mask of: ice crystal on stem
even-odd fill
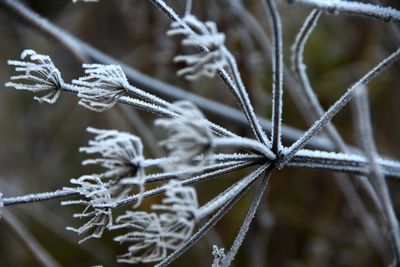
[[[181,116],[170,118],[163,118],[155,120],[155,125],[162,127],[167,131],[168,138],[159,143],[169,151],[169,156],[175,160],[163,166],[167,171],[175,171],[184,170],[196,166],[201,166],[210,161],[207,155],[212,152],[212,140],[213,134],[204,116],[199,109],[190,102],[184,101],[174,102],[174,106],[170,108]],[[193,159],[197,156],[202,157],[202,160],[194,162]]]
[[[34,99],[41,103],[45,102],[51,104],[55,103],[59,96],[64,85],[64,82],[58,69],[54,65],[50,57],[46,55],[37,54],[34,50],[28,49],[22,52],[20,57],[22,61],[14,60],[9,60],[8,64],[15,67],[15,71],[23,73],[23,74],[9,77],[11,81],[4,84],[8,87],[12,87],[18,90],[27,90],[35,93],[42,92],[50,92],[47,94],[40,97],[35,96]]]
[[[82,87],[79,91],[78,96],[80,99],[79,104],[93,111],[100,112],[110,109],[118,102],[119,98],[126,93],[130,85],[123,71],[120,66],[116,65],[88,64],[83,64],[83,68],[85,68],[85,76],[73,81],[75,85]]]
[[[105,230],[106,229],[112,227],[112,213],[111,208],[97,208],[101,205],[110,205],[112,201],[108,183],[104,183],[96,176],[83,176],[77,179],[71,179],[71,183],[75,184],[78,186],[73,188],[66,187],[64,190],[71,190],[76,192],[85,197],[86,199],[73,200],[61,202],[61,205],[84,205],[86,206],[82,212],[74,214],[73,218],[91,218],[84,225],[78,228],[68,227],[66,228],[81,235],[92,231],[92,233],[78,242],[81,243],[91,238],[100,238]]]
[[[213,257],[213,262],[211,266],[212,267],[221,267],[223,266],[223,262],[225,258],[225,250],[224,248],[220,248],[214,244],[212,253]]]
[[[185,36],[182,42],[182,46],[191,47],[196,49],[201,47],[205,51],[196,54],[184,55],[177,55],[174,59],[175,62],[182,62],[187,64],[187,66],[176,73],[181,76],[185,76],[189,80],[194,80],[202,76],[210,77],[214,77],[218,69],[228,65],[223,51],[225,36],[223,33],[218,32],[217,28],[215,23],[210,21],[204,22],[199,21],[194,15],[186,15],[181,21],[173,22],[171,25],[171,29],[166,33],[170,36],[179,35],[183,35]],[[182,22],[186,23],[189,27],[189,28],[183,26]]]

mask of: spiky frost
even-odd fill
[[[79,234],[79,235],[91,232],[88,236],[80,240],[79,244],[91,238],[100,238],[105,230],[106,229],[112,227],[112,213],[111,208],[100,208],[97,206],[106,205],[111,205],[112,198],[109,189],[110,184],[101,182],[101,179],[96,176],[91,176],[83,176],[77,179],[71,179],[71,183],[77,185],[77,187],[70,188],[65,186],[64,190],[71,190],[76,192],[85,197],[85,199],[82,199],[66,201],[61,202],[61,205],[84,205],[85,207],[82,212],[74,214],[73,218],[90,218],[87,222],[79,228],[68,227],[66,228]]]
[[[93,111],[100,112],[110,109],[118,102],[119,98],[126,93],[130,85],[123,71],[120,66],[116,65],[90,64],[83,64],[83,68],[85,68],[85,76],[73,81],[73,83],[81,88],[79,91],[78,96],[80,99],[79,104]]]
[[[36,53],[34,50],[28,49],[22,52],[20,57],[22,61],[16,60],[7,60],[8,65],[15,66],[15,71],[23,74],[12,76],[10,78],[11,82],[4,84],[8,87],[12,87],[18,90],[27,90],[35,93],[46,92],[50,93],[40,97],[35,96],[34,99],[41,103],[45,102],[51,104],[55,103],[58,98],[65,83],[62,78],[59,70],[55,66],[49,56]]]
[[[192,15],[186,15],[181,21],[190,27],[188,28],[183,26],[180,21],[171,23],[171,29],[166,33],[171,36],[178,35],[183,35],[184,37],[181,43],[184,46],[197,49],[200,48],[204,50],[203,52],[187,55],[178,55],[174,58],[174,62],[182,62],[188,65],[177,72],[178,75],[183,76],[189,80],[194,80],[202,76],[210,77],[214,77],[218,69],[228,65],[223,51],[225,36],[223,33],[218,32],[217,28],[215,23],[210,21],[202,22]]]

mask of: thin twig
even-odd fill
[[[249,229],[251,223],[256,214],[257,209],[263,197],[266,190],[271,172],[266,172],[257,190],[257,192],[252,201],[249,209],[242,225],[233,243],[229,252],[227,253],[222,266],[229,266],[234,259]]]
[[[46,251],[30,233],[24,226],[10,211],[4,210],[2,213],[3,220],[7,226],[26,247],[36,259],[40,264],[46,267],[61,267],[61,265]]]
[[[280,164],[282,166],[288,162],[294,155],[298,151],[305,146],[310,139],[314,136],[320,132],[320,131],[352,98],[354,94],[355,89],[362,85],[366,85],[372,80],[376,77],[384,70],[393,63],[399,59],[400,55],[400,48],[382,61],[348,89],[345,94],[342,95],[327,111],[324,115],[309,128],[303,136],[294,143],[285,151],[285,155],[283,159]]]
[[[376,5],[371,4],[352,1],[334,0],[289,0],[289,2],[307,6],[321,10],[325,11],[329,14],[337,14],[341,13],[366,17],[381,20],[387,23],[387,22],[400,23],[400,11],[390,7],[384,7]]]
[[[391,233],[391,237],[395,253],[396,261],[398,265],[400,261],[400,234],[399,223],[394,210],[387,183],[383,172],[378,162],[377,157],[378,153],[375,144],[373,136],[373,132],[370,119],[370,112],[367,91],[367,87],[362,86],[357,89],[355,96],[355,110],[358,134],[362,146],[365,154],[369,162],[370,172],[373,177],[371,179],[379,195],[388,224]]]

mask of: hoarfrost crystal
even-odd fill
[[[105,178],[114,178],[113,182],[115,183],[124,178],[125,184],[129,181],[129,185],[137,186],[139,199],[136,205],[139,205],[141,200],[141,196],[144,190],[144,170],[140,165],[144,159],[143,154],[143,146],[140,138],[131,134],[114,130],[107,130],[97,129],[89,127],[86,131],[96,134],[94,140],[89,141],[89,146],[87,147],[80,148],[80,151],[90,154],[100,154],[102,158],[87,159],[82,162],[83,165],[96,164],[106,169],[106,171],[98,175]],[[125,191],[122,195],[126,193]]]
[[[165,212],[160,215],[160,220],[164,231],[169,233],[165,241],[169,246],[171,248],[177,249],[192,235],[195,225],[195,213],[198,208],[197,194],[193,187],[185,186],[181,186],[179,182],[171,181],[169,187],[165,194],[167,196],[162,200],[162,204],[153,205],[152,209]]]
[[[83,68],[85,68],[85,73],[87,76],[82,77],[77,80],[73,80],[74,85],[81,87],[77,96],[80,98],[79,104],[93,111],[100,112],[110,109],[118,102],[119,98],[125,94],[130,85],[123,71],[120,66],[116,65],[88,64],[83,64]]]
[[[22,52],[20,57],[22,61],[14,60],[9,60],[7,64],[15,66],[15,72],[22,72],[23,74],[9,77],[11,81],[4,84],[8,87],[12,87],[18,90],[27,90],[35,93],[42,92],[50,92],[42,97],[34,97],[34,99],[41,103],[45,102],[51,104],[55,103],[59,96],[65,84],[58,69],[54,65],[50,57],[46,55],[37,54],[34,50],[28,49]]]
[[[145,263],[159,261],[166,257],[167,253],[167,249],[166,244],[163,239],[163,231],[157,214],[153,213],[141,212],[143,211],[135,212],[128,211],[123,215],[119,216],[116,221],[116,225],[112,227],[115,229],[126,228],[132,230],[132,231],[126,234],[118,236],[113,239],[117,242],[122,243],[129,243],[128,253],[117,257],[117,261],[125,263],[137,263],[141,262]]]
[[[164,118],[155,120],[155,125],[162,127],[167,131],[168,138],[159,143],[169,151],[169,155],[172,159],[172,161],[162,167],[168,171],[177,171],[202,166],[207,163],[211,163],[208,156],[212,150],[212,131],[200,110],[190,102],[184,101],[180,101],[175,103],[171,109],[181,115],[173,118]],[[201,159],[195,160],[196,157]]]
[[[171,29],[166,33],[171,36],[178,35],[183,35],[185,36],[182,42],[182,46],[191,47],[196,49],[200,48],[204,50],[204,52],[188,55],[179,55],[174,58],[174,62],[185,62],[188,66],[178,71],[178,75],[184,76],[189,80],[194,80],[202,76],[210,77],[214,77],[218,69],[227,65],[227,61],[224,54],[224,47],[225,35],[217,31],[216,23],[209,21],[204,23],[200,21],[193,15],[186,15],[182,20],[171,24]],[[183,27],[182,22],[186,24],[189,27]]]
[[[73,200],[61,202],[61,205],[84,205],[86,206],[82,212],[74,214],[73,218],[90,218],[89,221],[79,228],[67,227],[67,229],[75,232],[80,235],[92,231],[92,233],[79,241],[81,243],[91,238],[100,238],[105,230],[106,229],[112,227],[112,213],[111,208],[100,208],[97,206],[111,205],[111,196],[109,190],[109,184],[101,182],[101,179],[95,176],[83,176],[77,179],[71,179],[71,183],[78,185],[74,188],[64,188],[64,190],[73,191],[83,195],[86,199]]]

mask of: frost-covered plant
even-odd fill
[[[85,76],[73,81],[73,83],[83,88],[79,90],[78,96],[80,99],[79,104],[89,109],[100,112],[104,111],[113,107],[118,101],[120,97],[126,93],[130,85],[124,73],[120,67],[115,65],[87,64],[83,64],[83,68],[85,68]]]
[[[166,130],[168,138],[159,143],[160,145],[165,147],[169,152],[169,156],[176,160],[166,163],[164,169],[168,171],[181,170],[187,169],[194,166],[195,163],[205,165],[203,164],[211,163],[207,156],[212,152],[212,143],[213,133],[202,113],[199,109],[190,102],[186,101],[175,102],[171,109],[180,116],[169,118],[160,118],[155,120],[155,125],[160,127]],[[195,156],[200,156],[204,159],[200,160],[194,161]]]
[[[181,45],[197,51],[193,54],[176,56],[174,60],[187,64],[177,73],[192,81],[202,76],[212,77],[218,75],[232,94],[245,118],[254,138],[242,137],[206,119],[200,109],[188,101],[169,102],[131,85],[123,68],[116,64],[83,64],[86,76],[73,80],[71,84],[65,83],[49,57],[30,50],[23,51],[21,58],[29,57],[29,61],[8,61],[23,75],[12,76],[10,80],[24,80],[25,84],[10,82],[6,86],[35,92],[50,91],[48,95],[38,98],[39,102],[54,103],[62,90],[76,93],[80,99],[79,104],[91,110],[101,112],[109,109],[119,102],[154,113],[162,118],[155,119],[155,124],[165,130],[168,137],[159,143],[169,151],[167,157],[144,158],[142,140],[138,137],[114,130],[87,129],[97,136],[80,150],[90,155],[99,154],[98,158],[84,160],[83,164],[94,164],[105,168],[104,172],[70,180],[77,187],[67,187],[53,192],[1,199],[5,206],[61,197],[73,197],[77,199],[64,201],[62,205],[79,204],[85,206],[84,210],[73,217],[90,219],[79,228],[66,228],[80,234],[90,234],[79,242],[94,238],[100,238],[105,230],[113,232],[126,231],[114,238],[117,243],[128,244],[128,252],[116,258],[118,262],[131,263],[161,262],[156,266],[166,266],[183,254],[214,226],[254,184],[258,185],[244,220],[229,250],[213,246],[213,266],[229,266],[233,261],[245,237],[265,193],[272,171],[288,167],[326,170],[355,175],[368,196],[375,204],[384,225],[390,229],[390,234],[385,236],[375,223],[365,222],[364,227],[368,236],[380,252],[384,250],[383,241],[387,240],[391,247],[395,266],[400,263],[400,234],[397,220],[386,182],[387,176],[400,177],[400,163],[379,155],[375,148],[369,122],[367,99],[363,96],[367,84],[393,63],[400,58],[400,49],[396,50],[349,87],[342,96],[326,111],[320,105],[309,80],[303,60],[303,51],[308,38],[316,26],[323,11],[361,15],[399,23],[400,11],[390,8],[378,7],[360,2],[303,0],[292,1],[316,8],[306,20],[299,32],[292,50],[293,69],[299,84],[299,93],[309,102],[312,109],[319,116],[304,134],[298,136],[290,146],[283,146],[282,137],[285,133],[282,126],[284,65],[283,57],[282,28],[278,11],[273,0],[262,1],[270,19],[273,38],[272,60],[273,70],[271,126],[268,133],[263,128],[255,113],[234,56],[224,44],[225,34],[218,32],[215,22],[201,22],[191,12],[192,1],[187,1],[185,15],[181,17],[163,0],[150,0],[173,22],[167,34],[182,37]],[[363,150],[349,149],[331,123],[332,119],[355,95],[358,99],[357,118],[363,143]],[[252,166],[252,170],[213,198],[200,204],[193,184]],[[350,204],[354,200],[359,204],[351,206],[362,222],[371,218],[353,185],[347,178],[339,181],[342,189]],[[340,152],[313,150],[304,148],[325,128]],[[21,4],[7,4],[54,34],[54,26],[43,21]],[[151,212],[141,206],[144,199],[160,194],[166,194],[160,203],[151,205]],[[124,214],[113,220],[113,213],[124,208]],[[235,1],[233,6],[242,13],[240,1]],[[75,45],[80,44],[76,39],[65,38]],[[192,99],[207,107],[203,100]],[[56,32],[62,36],[68,36],[65,32]],[[160,87],[160,83],[154,82],[153,87]],[[158,186],[145,186],[157,182]]]
[[[184,187],[177,182],[171,182],[168,187],[161,205],[153,205],[152,209],[161,213],[159,214],[140,211],[136,212],[127,211],[124,215],[119,216],[116,220],[116,224],[112,228],[113,230],[122,229],[126,229],[131,230],[126,234],[118,236],[113,240],[120,243],[129,243],[128,253],[118,257],[118,261],[127,263],[150,262],[160,261],[166,257],[168,250],[177,250],[185,241],[189,239],[194,229],[195,223],[194,213],[196,212],[198,206],[197,201],[197,196],[194,188],[188,186]]]
[[[170,36],[183,35],[182,46],[194,48],[201,48],[206,51],[190,55],[177,55],[174,59],[175,62],[185,62],[188,66],[176,72],[180,76],[185,76],[186,79],[190,80],[194,80],[202,76],[210,77],[214,77],[218,69],[225,67],[228,64],[224,52],[224,47],[225,35],[217,31],[216,23],[209,21],[204,23],[200,21],[194,16],[189,14],[184,17],[181,21],[174,21],[171,25],[171,29],[166,33]]]
[[[142,263],[159,261],[166,257],[167,253],[167,247],[165,242],[163,239],[163,230],[158,216],[154,213],[149,213],[141,211],[135,212],[127,211],[125,214],[118,217],[114,229],[125,228],[129,229],[130,233],[118,236],[113,240],[120,243],[129,243],[128,253],[117,257],[117,262],[133,263],[144,262]]]
[[[110,184],[102,182],[100,178],[96,176],[83,176],[77,179],[71,179],[71,183],[75,184],[78,186],[73,188],[65,187],[64,190],[75,192],[85,197],[85,199],[62,201],[60,205],[83,205],[85,206],[82,212],[74,214],[74,218],[84,219],[89,218],[87,222],[79,228],[67,227],[67,229],[75,232],[81,235],[92,231],[92,233],[79,241],[81,243],[91,238],[101,238],[104,231],[112,225],[112,213],[111,208],[107,207],[103,208],[97,206],[102,205],[107,205],[111,203],[111,196],[109,189]]]
[[[34,50],[29,49],[23,51],[21,54],[21,61],[15,60],[8,60],[8,65],[15,66],[15,70],[22,73],[22,74],[10,77],[11,82],[6,83],[6,86],[14,88],[18,90],[24,90],[31,91],[35,93],[40,92],[50,92],[47,94],[40,97],[35,96],[34,99],[41,103],[45,102],[50,104],[54,104],[60,95],[61,90],[64,84],[60,71],[55,67],[50,57],[46,55],[42,55],[35,52]]]

